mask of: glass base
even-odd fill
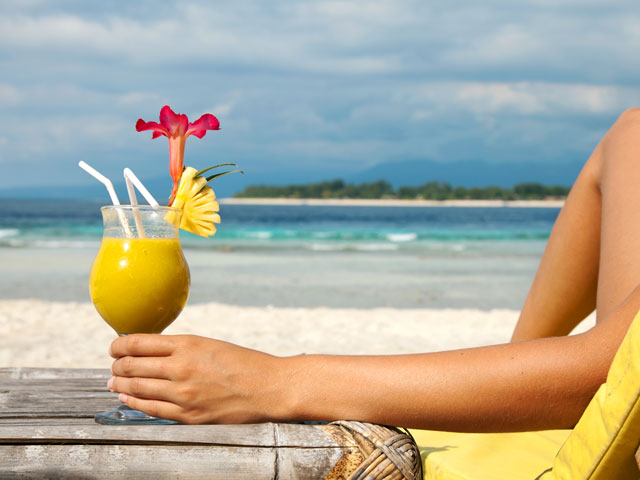
[[[124,404],[112,410],[96,414],[94,418],[95,422],[104,425],[170,425],[177,424],[180,422],[150,416],[142,412],[132,409]]]

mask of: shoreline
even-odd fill
[[[319,307],[313,308],[241,307],[215,302],[187,305],[179,317],[163,334],[193,334],[218,339],[280,356],[304,354],[336,354],[371,355],[409,354],[474,347],[508,342],[518,317],[518,311],[509,309],[478,310],[474,308],[448,309],[417,308],[404,310],[389,308],[354,309]],[[108,345],[117,335],[100,317],[90,302],[66,302],[26,299],[0,301],[0,367],[78,367],[109,368],[112,360],[107,353]],[[594,324],[593,315],[575,331],[584,331]]]
[[[459,207],[510,208],[561,208],[564,204],[564,200],[515,200],[511,201],[499,200],[412,200],[390,199],[331,199],[309,198],[302,199],[288,198],[241,198],[227,197],[218,200],[221,205],[255,205],[278,206],[356,206],[379,207]]]
[[[467,248],[457,241],[428,244],[421,248],[402,250],[393,246],[401,242],[377,241],[369,248],[332,249],[323,245],[324,240],[320,238],[299,249],[289,249],[286,243],[276,248],[243,248],[231,242],[185,245],[184,254],[191,272],[190,305],[216,301],[237,306],[312,307],[354,308],[375,307],[414,308],[476,308],[480,309],[507,308],[520,309],[530,286],[544,248],[543,239],[511,242],[488,242],[479,249],[471,245]],[[99,237],[89,242],[0,248],[0,262],[4,274],[0,279],[0,299],[20,299],[35,298],[51,301],[87,301],[89,297],[88,286],[90,269],[99,247]]]

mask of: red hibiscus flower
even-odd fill
[[[170,198],[169,205],[173,202],[184,167],[184,153],[186,138],[193,134],[195,137],[201,138],[205,136],[207,130],[219,130],[219,121],[214,115],[206,113],[194,122],[189,122],[186,115],[174,113],[169,106],[164,106],[160,112],[159,119],[160,123],[154,122],[146,122],[139,118],[135,126],[137,131],[153,130],[152,139],[165,135],[169,139],[170,161],[170,173],[173,180],[173,186]]]

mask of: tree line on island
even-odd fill
[[[252,185],[235,194],[235,198],[248,198],[337,199],[392,199],[415,200],[464,200],[468,199],[479,200],[529,200],[562,199],[568,195],[570,188],[558,185],[547,186],[534,182],[526,182],[517,184],[510,188],[505,188],[497,186],[475,187],[452,186],[445,182],[432,181],[418,186],[402,186],[394,189],[390,183],[384,180],[359,184],[345,183],[342,179],[322,182],[296,185]]]

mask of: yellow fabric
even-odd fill
[[[639,479],[640,475],[634,456],[640,442],[640,311],[636,316],[611,365],[606,383],[602,385],[590,403],[566,442],[559,451],[551,473],[541,477],[545,480],[615,480]]]
[[[420,450],[423,463],[424,479],[432,480],[639,480],[640,474],[634,456],[640,442],[640,312],[637,313],[613,361],[605,384],[601,386],[573,430],[562,430],[499,434],[466,434],[446,432],[411,430]]]
[[[421,453],[424,479],[433,480],[532,480],[551,466],[558,450],[572,430],[558,430],[534,432],[491,434],[475,434],[417,430],[411,430]]]

